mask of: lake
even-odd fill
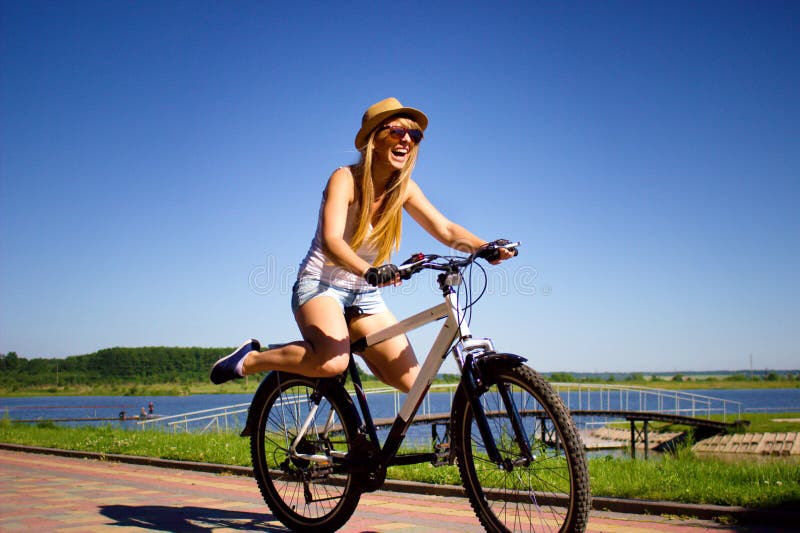
[[[123,427],[139,428],[134,418],[152,402],[154,414],[160,418],[204,410],[249,403],[252,398],[252,394],[203,394],[187,396],[55,396],[14,398],[0,397],[0,413],[14,420],[74,419],[68,422],[58,422],[67,425],[95,425],[118,424]],[[681,395],[686,394],[698,398],[707,397],[741,403],[742,412],[800,412],[800,388],[788,389],[748,389],[680,391]],[[590,408],[620,409],[627,406],[632,410],[639,409],[615,389],[606,394],[595,391],[582,398],[576,398],[574,393],[561,393],[571,409]],[[370,407],[375,418],[394,417],[396,403],[401,403],[405,395],[375,394],[370,396]],[[422,412],[440,413],[449,411],[450,392],[431,392],[423,403]],[[430,441],[430,429],[426,426],[417,428],[408,435],[414,440]],[[246,413],[228,416],[229,428],[237,430],[243,426]],[[670,408],[669,399],[676,393],[667,390],[660,401]],[[654,408],[654,399],[642,402],[646,408]],[[124,411],[127,420],[121,421],[119,416]],[[208,424],[208,419],[197,424]],[[89,421],[76,419],[103,419]]]

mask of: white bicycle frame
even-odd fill
[[[463,368],[465,357],[468,353],[479,351],[488,352],[494,350],[490,339],[473,339],[469,329],[457,304],[457,299],[454,290],[447,290],[444,294],[444,302],[409,317],[354,342],[352,351],[359,351],[443,318],[446,319],[433,343],[415,380],[396,418],[386,442],[397,440],[396,444],[399,446],[419,406],[448,354],[452,351],[460,372]],[[316,415],[317,405],[313,405],[301,429],[290,447],[290,452],[295,457],[316,462],[325,463],[331,461],[329,456],[297,453],[296,448],[305,436]],[[461,279],[459,274],[450,274],[459,278],[449,279],[448,287],[460,284]],[[333,426],[332,411],[323,429],[323,434]],[[457,337],[458,341],[453,345]]]

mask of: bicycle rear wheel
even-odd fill
[[[499,465],[489,460],[481,434],[475,422],[466,391],[463,386],[459,388],[452,407],[453,443],[462,480],[474,510],[487,531],[550,531],[579,532],[586,528],[590,506],[589,480],[583,445],[572,420],[560,398],[540,375],[521,363],[501,355],[488,358],[480,363],[482,380],[478,391],[494,440],[502,459]],[[507,387],[516,406],[533,456],[532,461],[524,457],[512,426],[512,422],[501,396],[499,387]]]
[[[329,381],[320,387],[321,380],[279,372],[272,372],[257,391],[250,409],[251,453],[255,477],[263,497],[273,514],[285,525],[294,531],[332,531],[341,527],[352,515],[361,497],[352,474],[336,467],[343,464],[357,429],[357,425],[350,398],[339,384]],[[292,454],[290,447],[305,423],[310,420],[311,424]],[[317,460],[308,460],[308,456],[317,456]],[[310,419],[308,414],[316,410]]]

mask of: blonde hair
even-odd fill
[[[377,214],[377,219],[368,240],[378,251],[374,266],[380,265],[388,259],[394,251],[399,249],[402,232],[402,207],[408,183],[416,162],[418,151],[418,144],[412,143],[407,160],[403,168],[395,172],[387,185],[384,200]],[[361,153],[361,160],[352,169],[355,185],[355,198],[359,205],[359,210],[357,226],[350,245],[354,251],[359,249],[364,243],[370,230],[371,216],[371,207],[376,198],[372,178],[372,159],[374,151],[374,140],[378,127],[370,133],[366,147]],[[384,124],[394,119],[406,128],[419,129],[419,125],[412,119],[400,116],[387,119]]]

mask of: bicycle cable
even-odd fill
[[[464,298],[467,302],[463,308],[462,318],[459,327],[465,319],[468,326],[471,323],[473,307],[485,294],[488,283],[488,276],[484,267],[474,259],[469,263],[466,278],[462,284],[464,288]],[[477,297],[473,297],[473,266],[477,264],[483,277],[483,285]],[[457,302],[460,301],[460,296],[461,288],[457,293]]]

